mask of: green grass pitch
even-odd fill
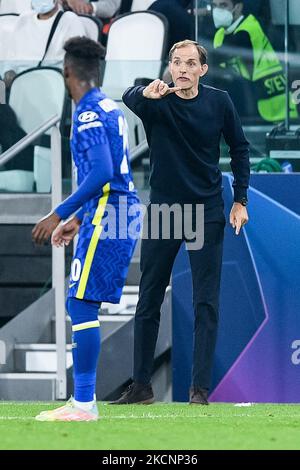
[[[300,449],[300,405],[285,405],[255,404],[249,407],[236,407],[232,404],[212,404],[205,406],[174,403],[170,404],[160,403],[148,406],[139,405],[125,406],[112,406],[105,403],[98,403],[101,419],[95,423],[65,423],[37,422],[33,418],[41,411],[57,407],[57,403],[38,403],[0,402],[0,449],[62,449],[147,450],[190,450],[213,449]]]

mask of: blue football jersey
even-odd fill
[[[78,102],[73,119],[73,133],[71,141],[71,147],[74,161],[77,171],[77,182],[79,186],[90,171],[90,164],[86,154],[89,148],[101,144],[109,144],[113,164],[114,174],[113,178],[110,182],[110,195],[136,196],[129,163],[129,152],[127,123],[123,113],[114,101],[110,99],[98,88],[93,88]],[[102,188],[99,188],[99,192],[94,199],[90,201],[87,205],[90,210],[97,205],[99,198],[102,194]]]

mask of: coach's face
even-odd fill
[[[207,72],[208,68],[207,64],[201,64],[199,55],[198,50],[195,45],[189,45],[175,49],[171,61],[169,64],[169,69],[172,76],[172,79],[175,86],[180,86],[184,90],[193,89],[197,89],[199,84],[200,77],[204,76]]]

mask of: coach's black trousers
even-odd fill
[[[188,250],[193,284],[193,302],[195,319],[194,324],[193,362],[192,384],[209,390],[217,335],[220,285],[225,220],[223,212],[223,205],[209,210],[205,211],[204,244],[201,250]],[[141,247],[141,277],[138,303],[135,317],[134,340],[134,365],[133,378],[135,382],[147,384],[151,381],[155,348],[157,340],[161,314],[160,310],[169,281],[175,258],[184,239],[143,239]],[[148,207],[148,218],[150,216]]]

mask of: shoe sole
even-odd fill
[[[208,403],[193,402],[189,402],[190,405],[198,405],[207,406],[210,404]]]
[[[156,399],[152,398],[151,399],[145,400],[139,402],[125,403],[111,402],[108,404],[113,405],[149,405],[154,403]]]

